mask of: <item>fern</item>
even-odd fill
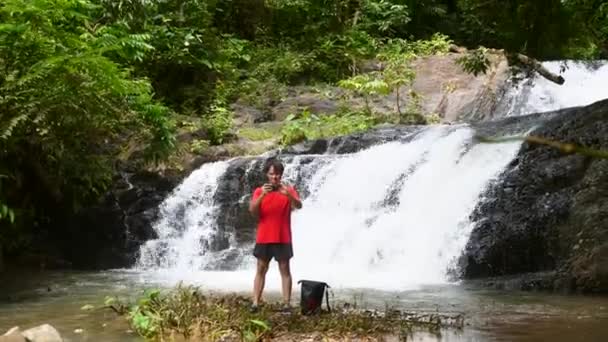
[[[22,154],[23,142],[27,140],[27,149],[50,177],[60,182],[62,192],[73,199],[72,208],[77,209],[79,205],[99,196],[112,180],[112,157],[120,150],[119,137],[127,132],[141,141],[147,142],[146,156],[155,161],[165,158],[174,146],[173,127],[168,109],[153,100],[151,84],[147,80],[134,78],[130,70],[116,62],[121,59],[140,60],[152,49],[149,34],[130,34],[116,26],[91,25],[91,14],[98,9],[88,0],[71,1],[65,0],[44,1],[40,0],[6,0],[0,8],[0,66],[0,106],[2,113],[0,120],[0,165],[7,165],[9,174],[20,173],[19,159],[9,157]],[[0,200],[10,190],[0,188]],[[0,207],[2,217],[10,217],[9,212]]]

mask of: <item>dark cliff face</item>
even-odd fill
[[[74,217],[68,224],[69,237],[65,237],[61,240],[66,244],[63,248],[66,257],[71,263],[73,267],[80,269],[97,269],[118,268],[132,265],[135,261],[140,245],[146,241],[155,238],[156,234],[152,227],[153,222],[158,219],[158,206],[176,185],[175,180],[161,177],[156,174],[144,172],[139,172],[132,174],[123,174],[117,178],[111,191],[109,191],[98,205],[87,208]]]
[[[463,275],[468,278],[509,275],[542,271],[555,271],[551,280],[542,286],[562,290],[593,291],[608,292],[608,160],[593,158],[575,154],[567,155],[553,148],[536,144],[524,143],[516,158],[512,161],[497,183],[493,184],[486,195],[487,200],[480,203],[471,216],[476,223],[461,261]],[[564,110],[552,116],[530,134],[562,142],[571,142],[592,148],[608,150],[608,101],[602,101],[589,106]]]

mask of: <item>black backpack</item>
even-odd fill
[[[326,292],[326,288],[331,288],[328,284],[324,282],[313,281],[309,280],[302,280],[298,281],[299,285],[301,282],[301,302],[300,300],[301,313],[304,315],[316,314],[321,312],[322,301],[325,293],[326,303],[328,312],[331,312],[331,309],[329,305],[328,293],[329,291]]]

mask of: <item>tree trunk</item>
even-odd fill
[[[542,76],[551,81],[557,84],[562,85],[566,80],[560,75],[555,74],[546,69],[539,61],[533,58],[524,55],[519,53],[513,55],[516,61],[529,67],[533,69],[537,72]]]

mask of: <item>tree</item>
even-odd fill
[[[130,35],[113,27],[93,24],[92,15],[96,9],[88,0],[73,1],[67,0],[46,1],[42,0],[6,0],[0,8],[0,105],[2,112],[0,119],[0,171],[12,180],[0,189],[0,202],[19,209],[18,213],[39,217],[75,210],[82,204],[97,199],[110,183],[112,177],[113,161],[126,139],[139,140],[144,147],[147,143],[146,155],[153,161],[165,157],[173,145],[172,127],[167,108],[153,101],[151,84],[146,79],[134,79],[129,70],[109,57],[120,56],[126,60],[135,60],[151,49],[147,35]]]

